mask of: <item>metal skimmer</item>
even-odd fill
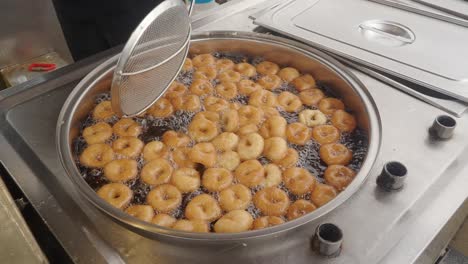
[[[134,31],[127,42],[121,54],[114,72],[111,89],[112,105],[113,110],[119,115],[128,116],[135,116],[140,114],[152,105],[167,89],[179,72],[182,67],[188,52],[188,45],[191,33],[190,18],[191,9],[187,10],[184,2],[180,0],[165,0],[150,12],[142,21]]]

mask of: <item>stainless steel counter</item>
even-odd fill
[[[64,68],[45,76],[45,79],[0,92],[0,150],[0,160],[75,262],[84,263],[147,263],[211,263],[215,262],[232,263],[359,263],[429,263],[434,260],[456,230],[468,212],[466,204],[468,180],[468,167],[465,162],[468,157],[468,116],[457,119],[458,125],[454,138],[447,141],[437,141],[429,138],[427,130],[434,118],[443,112],[438,109],[394,89],[366,75],[353,71],[369,89],[377,104],[383,123],[383,140],[380,154],[371,174],[360,190],[343,205],[317,221],[303,226],[290,235],[267,241],[217,245],[202,247],[191,244],[170,244],[164,241],[151,241],[102,218],[97,217],[98,212],[77,194],[58,160],[55,147],[55,125],[59,111],[68,94],[77,82],[99,62],[97,58]],[[227,30],[264,31],[252,25],[247,17],[270,1],[240,1],[228,4],[205,17],[195,17],[196,30]],[[338,224],[344,231],[344,245],[341,255],[336,258],[323,258],[310,251],[310,237],[319,222],[332,222]],[[402,190],[391,193],[382,192],[376,187],[375,180],[384,162],[396,159],[406,164],[410,172],[406,184]]]

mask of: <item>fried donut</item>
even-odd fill
[[[153,207],[153,208],[159,212],[167,213],[172,211],[178,207],[181,203],[182,199],[182,195],[180,191],[174,186],[169,184],[164,184],[156,187],[149,192],[146,199],[147,203]]]
[[[182,71],[189,71],[193,69],[193,64],[191,59],[190,58],[186,58],[184,62],[184,64],[182,68]]]
[[[280,116],[280,114],[276,108],[275,107],[271,107],[263,106],[260,108],[263,110],[265,118],[267,118],[267,119],[274,116]]]
[[[253,221],[251,214],[243,210],[234,210],[229,212],[220,218],[214,225],[214,229],[216,233],[233,233],[246,231],[251,229]]]
[[[272,74],[263,76],[257,81],[259,85],[260,85],[266,89],[272,91],[280,87],[282,83],[282,81],[280,77],[276,75]]]
[[[178,220],[173,224],[172,228],[178,230],[182,231],[195,232],[202,233],[209,232],[209,227],[208,223],[202,220],[193,219],[195,220],[180,219],[182,220]]]
[[[258,84],[250,80],[246,79],[245,79],[238,82],[237,86],[239,94],[247,96],[251,95],[254,92],[262,89],[262,87]]]
[[[294,194],[298,195],[302,195],[307,193],[313,189],[316,183],[315,177],[307,170],[303,168],[296,167],[292,167],[285,170],[283,174],[283,178],[286,188]]]
[[[242,210],[246,209],[250,204],[252,200],[252,195],[250,189],[245,186],[241,184],[235,184],[237,185],[232,185],[221,191],[219,195],[219,199],[221,208],[225,211]]]
[[[103,101],[97,105],[96,106],[93,111],[93,118],[96,120],[105,120],[110,118],[114,116],[115,114],[113,110],[112,109],[111,102],[109,101]]]
[[[282,181],[282,173],[280,169],[277,165],[273,164],[268,164],[264,166],[265,176],[265,187],[274,187],[279,185]]]
[[[319,89],[312,88],[314,89],[307,89],[300,92],[299,97],[304,105],[311,106],[316,106],[325,96],[323,92]]]
[[[288,147],[287,144],[286,140],[280,137],[270,137],[264,141],[263,156],[271,160],[278,160],[284,158],[287,152]]]
[[[110,146],[106,144],[98,143],[100,144],[94,144],[87,146],[79,157],[80,163],[86,167],[93,168],[99,168],[103,167],[108,163],[114,159],[114,152]]]
[[[240,136],[244,136],[248,134],[255,133],[257,133],[259,129],[257,125],[253,124],[248,124],[238,129],[236,133]]]
[[[287,123],[286,119],[281,116],[272,116],[265,121],[259,131],[260,135],[261,135],[266,139],[272,137],[280,137],[285,138],[286,136],[286,131]]]
[[[265,180],[265,176],[264,169],[260,162],[255,159],[247,160],[241,163],[235,170],[234,174],[237,180],[242,184],[248,187],[254,187],[262,184]]]
[[[178,97],[181,97],[187,94],[188,90],[188,88],[183,84],[179,82],[175,81],[170,85],[170,86],[165,94],[165,97],[171,99]]]
[[[219,112],[225,110],[229,108],[229,103],[224,99],[220,98],[210,95],[211,96],[207,96],[204,100],[204,105],[206,110],[210,111]]]
[[[173,226],[177,220],[177,219],[167,214],[161,213],[153,217],[153,218],[151,221],[152,223],[163,227],[167,227],[169,228]]]
[[[142,130],[141,126],[136,122],[131,119],[123,118],[116,122],[113,126],[113,131],[117,136],[124,137],[137,137],[141,134]]]
[[[141,179],[144,183],[155,186],[155,185],[159,185],[167,183],[170,181],[173,171],[172,167],[168,161],[164,159],[156,159],[149,162],[143,166],[140,173]]]
[[[316,110],[307,109],[300,112],[298,117],[300,122],[309,127],[312,127],[325,124],[327,121],[327,117],[321,111],[317,110]]]
[[[203,174],[202,180],[202,184],[208,191],[212,192],[216,192],[224,190],[232,184],[233,178],[232,174],[229,170],[222,168],[210,168],[206,170],[205,170]]]
[[[267,106],[271,107],[276,106],[277,102],[277,100],[276,95],[269,91],[265,90],[260,90],[253,92],[250,96],[249,101],[249,105],[260,107],[261,106]]]
[[[332,186],[324,184],[318,183],[315,187],[311,194],[310,200],[318,207],[320,207],[327,203],[338,195],[336,191]]]
[[[173,99],[172,98],[172,103],[175,109],[177,110],[181,110],[195,112],[201,109],[201,104],[200,99],[197,95],[191,94],[181,97],[177,97]]]
[[[108,163],[104,167],[104,175],[109,181],[114,182],[126,182],[136,178],[138,173],[137,163],[135,160],[127,159],[121,159],[119,160],[114,160]]]
[[[342,132],[351,132],[356,128],[357,124],[356,120],[353,115],[352,115],[348,113],[343,110],[336,110],[333,114],[331,119],[331,123]]]
[[[320,125],[315,127],[314,127],[312,131],[312,138],[320,144],[326,144],[335,142],[339,140],[340,138],[340,134],[339,130],[335,127],[331,125]]]
[[[175,148],[172,153],[172,158],[173,160],[179,168],[195,168],[196,164],[189,159],[189,154],[191,150],[190,148],[186,147],[181,147],[179,148]]]
[[[192,58],[192,62],[194,66],[198,68],[199,67],[210,65],[215,65],[216,61],[216,60],[214,56],[210,54],[201,54]]]
[[[232,102],[229,104],[229,108],[235,110],[239,110],[242,105],[238,102]]]
[[[194,79],[192,83],[189,89],[190,89],[190,92],[196,95],[201,96],[207,94],[212,94],[213,90],[213,86],[212,85],[208,80],[200,79]]]
[[[126,158],[135,158],[139,156],[144,146],[144,144],[142,141],[135,137],[121,137],[114,141],[112,145],[114,152]]]
[[[124,211],[128,214],[141,220],[146,222],[150,222],[153,219],[154,215],[154,211],[152,207],[148,205],[134,205],[130,206]]]
[[[198,171],[192,168],[179,168],[174,171],[171,178],[171,183],[175,186],[183,193],[191,192],[197,190],[200,186],[200,175]]]
[[[157,159],[162,158],[167,158],[169,151],[168,149],[163,142],[159,141],[151,141],[144,146],[143,151],[143,157],[146,162]]]
[[[216,149],[223,151],[230,151],[236,149],[239,141],[239,136],[231,132],[225,132],[223,133],[222,133],[212,140],[212,142]]]
[[[206,167],[212,167],[215,165],[216,161],[216,152],[215,148],[212,143],[209,143],[205,142],[203,143],[199,143],[194,146],[193,147],[189,153],[189,157],[192,162],[199,163],[205,166]]]
[[[256,193],[253,198],[254,205],[261,211],[263,215],[272,216],[281,216],[286,213],[289,206],[290,202],[288,195],[282,190],[276,187],[269,187],[261,190]]]
[[[221,126],[224,131],[229,132],[233,132],[239,129],[239,115],[236,109],[227,109],[221,113]]]
[[[218,123],[220,119],[220,117],[218,113],[217,112],[207,111],[204,111],[197,113],[194,117],[192,121],[201,119],[204,120],[210,121],[214,123]]]
[[[325,182],[330,185],[332,186],[339,191],[341,191],[345,189],[351,182],[354,178],[356,174],[356,172],[349,168],[345,166],[339,165],[331,165],[326,169],[324,174]]]
[[[261,136],[257,133],[251,133],[246,135],[245,135],[240,138],[237,148],[237,151],[241,160],[245,160],[254,159],[258,158],[262,153],[264,149],[264,140],[262,136]]]
[[[241,79],[241,75],[240,73],[233,70],[227,70],[222,72],[221,72],[218,77],[218,78],[221,83],[226,82],[239,82]]]
[[[200,194],[192,199],[187,205],[185,209],[185,215],[188,219],[192,220],[197,219],[211,222],[221,217],[222,213],[221,209],[217,201],[211,196],[207,194]]]
[[[349,164],[352,158],[352,152],[347,147],[342,144],[336,143],[330,143],[328,144],[322,145],[319,150],[319,155],[322,160],[328,165],[345,165]]]
[[[263,110],[260,109],[256,107],[247,105],[241,106],[238,111],[239,119],[239,126],[241,127],[245,125],[251,124],[258,125],[262,122],[264,117]]]
[[[315,210],[316,206],[310,202],[302,199],[298,200],[296,200],[288,209],[287,216],[288,220],[292,220],[303,216]]]
[[[133,193],[131,189],[125,185],[121,183],[111,183],[103,185],[97,192],[97,195],[113,206],[120,209],[125,208],[130,202],[133,197]]]
[[[232,171],[236,169],[240,163],[240,158],[237,152],[233,151],[224,151],[218,155],[217,161],[217,165],[222,168],[224,168],[230,171]]]
[[[342,101],[338,99],[328,97],[330,98],[325,98],[320,101],[318,106],[320,111],[327,115],[331,115],[337,110],[344,110],[345,107]]]
[[[162,138],[162,142],[167,146],[173,148],[179,147],[183,147],[188,146],[191,140],[190,137],[182,133],[171,130],[167,130],[163,135]]]
[[[88,145],[99,143],[103,143],[109,139],[112,135],[113,131],[112,132],[112,127],[108,124],[104,122],[100,122],[93,125],[85,128],[82,133],[83,138],[84,138]]]
[[[276,64],[272,62],[268,61],[263,61],[256,66],[256,71],[261,74],[264,75],[276,74],[279,70],[279,66]]]
[[[237,87],[236,83],[232,82],[225,82],[217,85],[215,88],[216,93],[220,95],[223,98],[228,100],[232,99],[236,97],[238,93],[237,91]]]
[[[174,111],[174,107],[173,106],[169,100],[165,98],[161,98],[149,108],[147,112],[150,115],[155,117],[160,118],[168,117],[172,115]]]
[[[202,79],[212,80],[216,78],[217,74],[217,69],[213,66],[201,66],[203,67],[198,67],[196,71],[194,72],[193,77],[194,80],[197,79],[201,78]]]
[[[235,65],[234,68],[234,70],[238,72],[243,76],[248,77],[252,77],[256,75],[256,69],[253,65],[243,62],[245,63],[240,63]]]
[[[201,119],[195,119],[189,124],[188,128],[188,132],[189,136],[197,142],[204,142],[209,141],[216,137],[219,133],[218,128],[216,124],[210,121]]]
[[[284,221],[282,218],[275,216],[263,216],[254,220],[253,225],[253,229],[256,230],[274,226],[279,225],[284,223]]]
[[[283,80],[286,82],[290,82],[300,76],[300,74],[298,70],[294,68],[290,67],[287,67],[282,69],[278,72],[278,76]]]
[[[306,74],[296,78],[292,81],[292,83],[296,89],[300,92],[305,90],[308,89],[316,88],[316,82],[314,78],[309,74]]]
[[[297,112],[301,107],[302,109],[302,103],[298,96],[295,95],[290,92],[284,91],[277,98],[277,100],[280,106],[287,112]]]
[[[274,160],[273,162],[281,168],[284,169],[292,167],[296,165],[298,161],[299,157],[299,156],[296,150],[292,148],[288,148],[288,149],[284,158],[279,160]]]
[[[235,64],[234,63],[232,60],[228,59],[220,59],[216,61],[216,67],[220,73],[221,72],[228,70],[232,70],[233,69]]]
[[[300,145],[304,145],[310,140],[311,136],[311,132],[309,128],[305,125],[301,123],[297,122],[296,123],[292,123],[287,126],[286,131],[287,140],[292,143],[295,144]]]

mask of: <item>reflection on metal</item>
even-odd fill
[[[457,123],[455,119],[447,115],[441,115],[437,117],[436,117],[430,130],[434,135],[441,139],[448,139],[452,137]]]

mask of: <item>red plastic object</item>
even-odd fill
[[[28,70],[29,71],[33,71],[46,72],[51,71],[56,69],[56,64],[52,63],[33,63],[29,65]]]

